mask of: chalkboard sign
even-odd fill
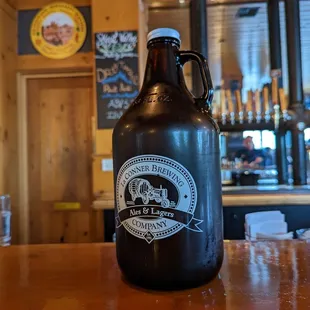
[[[139,90],[138,63],[137,38],[137,31],[117,31],[119,32],[95,33],[96,55],[96,68],[97,100],[98,129],[113,128],[118,120],[138,94]]]

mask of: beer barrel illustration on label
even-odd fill
[[[129,191],[132,197],[133,202],[137,198],[141,197],[144,204],[149,204],[150,200],[154,200],[158,203],[161,203],[161,206],[166,208],[169,207],[169,201],[167,198],[168,193],[167,189],[161,187],[161,185],[159,189],[153,187],[148,180],[143,179],[139,178],[135,179],[129,183]]]
[[[116,227],[118,228],[122,226],[130,233],[139,238],[144,239],[150,244],[153,240],[166,238],[176,233],[184,228],[197,232],[201,232],[199,225],[202,221],[194,218],[194,213],[197,201],[197,191],[194,179],[186,168],[179,163],[166,157],[155,155],[135,156],[123,164],[117,176],[116,193],[117,206]]]

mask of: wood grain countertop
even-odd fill
[[[14,246],[6,248],[0,248],[0,309],[7,310],[150,310],[186,310],[210,309],[217,310],[221,309],[232,310],[299,310],[310,309],[310,243],[299,241],[271,242],[263,242],[251,243],[244,241],[225,242],[225,259],[219,276],[210,283],[195,289],[173,292],[160,292],[144,290],[130,285],[123,280],[116,261],[114,244],[39,245],[21,246]]]

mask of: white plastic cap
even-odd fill
[[[181,42],[180,37],[180,35],[178,31],[174,29],[170,28],[157,28],[148,33],[147,38],[147,40],[148,42],[153,39],[163,37],[168,37],[173,38]]]

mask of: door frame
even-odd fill
[[[18,161],[18,198],[16,212],[17,210],[18,222],[18,238],[19,244],[29,244],[29,210],[30,212],[29,203],[28,164],[28,126],[27,103],[27,81],[33,79],[39,79],[71,77],[91,77],[93,76],[92,72],[63,73],[29,74],[24,74],[20,72],[17,75],[17,139]]]

